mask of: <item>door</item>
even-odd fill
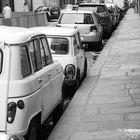
[[[3,65],[3,68],[2,65],[0,65],[0,87],[1,91],[0,100],[0,129],[1,133],[3,130],[4,132],[6,128],[7,118],[7,98],[9,97],[7,97],[9,89],[9,76],[10,78],[9,74],[10,74],[9,72],[11,59],[10,58],[9,51],[10,53],[9,49],[10,48],[5,46],[5,49],[2,49],[4,50],[8,50],[6,51],[1,52],[3,51],[0,49],[0,64],[4,64]]]
[[[74,35],[74,42],[73,40],[74,46],[74,53],[76,60],[77,67],[80,69],[80,75],[82,75],[84,70],[84,63],[85,59],[84,52],[81,46],[80,36],[78,32],[77,34]]]
[[[52,56],[51,53],[49,49],[49,46],[45,38],[40,38],[41,42],[40,40],[41,52],[41,56],[43,65],[44,77],[43,75],[42,80],[43,78],[48,77],[49,79],[43,81],[46,82],[42,84],[45,84],[44,88],[46,91],[48,87],[45,86],[47,86],[46,84],[47,80],[49,80],[50,88],[50,94],[51,94],[47,100],[49,99],[50,103],[50,109],[52,110],[56,105],[60,99],[61,97],[62,82],[63,78],[62,73],[62,67],[59,63],[55,62],[55,64],[52,60]],[[46,104],[45,101],[44,104]],[[46,72],[47,70],[47,74]],[[49,68],[46,68],[47,67]]]
[[[38,95],[39,93],[42,100],[42,120],[44,120],[48,114],[49,110],[50,112],[51,96],[51,91],[50,76],[51,66],[48,66],[46,59],[46,57],[44,48],[42,48],[40,44],[40,40],[39,38],[36,38],[32,39],[32,40],[29,45],[29,50],[31,58],[31,60],[33,68],[34,76],[35,76],[37,81],[40,85],[40,89]]]

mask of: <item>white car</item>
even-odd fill
[[[63,100],[62,87],[64,78],[63,69],[60,63],[56,62],[53,62],[52,56],[49,49],[47,40],[45,35],[33,30],[17,27],[0,26],[0,88],[1,92],[0,99],[0,140],[24,140],[26,137],[26,140],[31,140],[35,139],[38,135],[39,129],[41,124],[43,124],[46,119],[54,109],[58,106],[58,108],[62,106]]]
[[[65,76],[64,81],[64,85],[73,87],[76,89],[77,89],[83,77],[85,77],[87,72],[87,59],[85,55],[85,52],[80,39],[79,31],[76,29],[71,28],[55,27],[35,27],[33,28],[43,33],[44,34],[46,34],[50,47],[52,53],[53,59],[58,61],[62,64],[64,71]]]
[[[96,43],[99,50],[100,50],[100,47],[102,47],[102,39],[103,29],[99,21],[98,17],[95,12],[91,11],[75,10],[71,11],[66,11],[62,12],[62,13],[59,18],[56,26],[61,27],[70,27],[77,28],[79,30],[81,38],[81,41],[84,43],[88,43],[88,44],[93,46],[90,46],[94,49],[96,47],[95,44]]]

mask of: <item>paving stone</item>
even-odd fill
[[[109,97],[111,98],[107,97],[102,97],[104,98],[99,98],[91,99],[89,102],[89,104],[106,104],[104,103],[108,104],[115,103],[130,102],[131,104],[131,97],[116,97],[118,98],[114,97],[115,98]]]
[[[140,112],[140,107],[139,106],[137,107],[128,107],[114,108],[112,107],[108,108],[100,109],[100,113],[104,113],[102,114],[106,113],[105,114],[107,113],[108,114],[121,113],[129,113]]]
[[[80,122],[84,122],[82,123],[86,122],[84,123],[95,122],[102,122],[102,121],[104,122],[109,121],[107,122],[114,121],[119,121],[123,119],[123,116],[120,114],[100,114],[94,115],[96,114],[92,114],[88,115],[86,114],[82,116]]]
[[[136,106],[140,106],[140,99],[133,99],[134,103]]]
[[[117,130],[107,131],[95,132],[91,133],[85,132],[78,132],[74,133],[74,135],[69,139],[72,140],[139,140],[140,138],[139,130],[135,131],[137,130],[132,131],[134,130],[121,129],[123,130],[119,129]]]
[[[125,86],[127,87],[126,88],[130,89],[139,88],[140,88],[140,84],[129,84]]]
[[[125,129],[140,129],[140,121],[115,121],[113,122],[101,122],[98,124],[99,128],[99,131],[110,130]]]
[[[129,90],[130,94],[135,94],[139,93],[140,95],[140,88],[138,89],[134,89],[136,88],[132,89]]]
[[[130,114],[127,114],[127,119],[130,120],[140,120],[140,113],[134,113]],[[139,112],[140,112],[140,111],[139,110]]]
[[[99,125],[100,124],[96,123],[92,122],[94,123],[90,122],[88,123],[80,123],[77,127],[75,131],[78,132],[93,132],[99,130]]]

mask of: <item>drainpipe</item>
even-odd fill
[[[138,0],[138,12],[140,15],[140,0]]]

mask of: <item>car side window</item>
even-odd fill
[[[94,21],[91,15],[92,14],[84,14],[84,23],[87,24],[94,24]]]
[[[31,58],[32,63],[34,72],[39,71],[42,67],[41,53],[40,49],[39,40],[37,39],[35,39],[31,41],[29,45],[29,51]]]
[[[47,41],[48,40],[44,37],[43,37],[41,38],[40,39],[41,53],[41,55],[43,67],[52,63],[53,63],[52,56],[51,57],[51,52],[49,51],[49,47]]]
[[[24,45],[21,47],[20,55],[21,63],[21,72],[23,77],[29,76],[31,73],[31,69],[29,57],[27,47],[28,46]]]

